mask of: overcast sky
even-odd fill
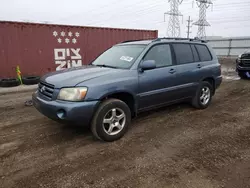
[[[112,27],[127,28],[150,29],[159,30],[159,36],[165,36],[167,31],[168,19],[164,22],[164,12],[169,11],[170,7],[168,0],[85,0],[33,0],[1,0],[0,11],[0,20],[19,21],[44,22],[45,21],[56,24],[63,24],[87,26],[97,26]],[[214,0],[213,11],[211,7],[207,9],[207,21],[212,25],[206,29],[207,36],[223,36],[227,37],[232,36],[250,36],[250,0]],[[192,7],[193,0],[184,0],[180,6],[180,10],[183,15],[183,24],[180,16],[181,30],[182,37],[186,37],[187,23],[188,16],[191,16],[191,20],[198,21],[199,10],[196,4]],[[197,30],[197,26],[193,26],[191,37],[196,36]]]

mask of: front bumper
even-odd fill
[[[89,125],[94,114],[96,108],[99,103],[99,101],[94,101],[74,102],[61,101],[59,100],[49,101],[45,100],[40,97],[38,92],[35,92],[32,96],[33,104],[36,109],[41,113],[47,117],[53,120],[67,122],[74,122],[78,124],[85,125]]]

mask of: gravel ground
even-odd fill
[[[0,187],[23,187],[81,187],[85,188],[100,187],[111,188],[115,187],[168,188],[215,188],[219,187],[234,188],[246,188],[250,186],[250,85],[248,80],[239,80],[233,71],[229,73],[224,71],[225,80],[217,92],[210,107],[205,110],[196,110],[186,104],[176,105],[140,115],[133,123],[129,131],[121,140],[111,143],[106,143],[95,140],[89,130],[71,125],[64,126],[50,120],[40,114],[32,107],[24,107],[24,101],[30,99],[31,93],[0,95]],[[223,70],[229,70],[228,65],[223,65]]]

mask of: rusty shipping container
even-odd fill
[[[12,22],[0,21],[0,78],[8,78],[16,76],[16,66],[19,65],[22,73],[22,75],[36,75],[40,76],[48,72],[79,66],[90,63],[93,60],[101,53],[113,45],[126,40],[145,39],[152,39],[158,36],[158,31],[126,29],[107,28],[89,27],[76,26],[58,25],[40,24],[16,22]]]

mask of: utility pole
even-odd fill
[[[191,37],[190,36],[190,33],[193,33],[190,31],[192,26],[191,23],[194,21],[190,19],[192,18],[189,16],[189,19],[186,21],[188,22],[187,29],[188,27],[187,34],[187,38]]]
[[[198,26],[198,30],[197,37],[200,38],[206,38],[206,34],[205,27],[210,26],[210,25],[206,19],[206,9],[209,8],[210,5],[213,4],[211,0],[196,0],[197,5],[199,8],[199,20],[193,24]]]
[[[183,16],[179,10],[179,5],[184,1],[182,0],[168,0],[169,3],[170,1],[170,11],[164,14],[164,20],[165,22],[165,18],[166,14],[169,15],[170,15],[169,24],[168,22],[167,36],[170,37],[180,37],[181,35],[180,27],[179,16]]]

